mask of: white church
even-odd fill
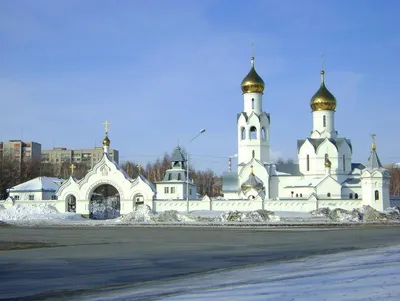
[[[102,211],[102,215],[96,218],[112,218],[132,212],[137,205],[146,204],[155,212],[170,210],[184,211],[209,210],[227,211],[231,210],[248,211],[263,209],[274,211],[290,211],[305,212],[324,207],[345,209],[350,210],[368,205],[378,210],[383,210],[390,206],[389,190],[390,180],[390,173],[383,168],[377,154],[374,135],[369,158],[365,165],[351,162],[353,148],[350,140],[339,135],[335,128],[335,119],[336,99],[325,86],[324,71],[321,71],[321,86],[311,99],[310,105],[312,111],[313,127],[310,137],[297,141],[298,163],[273,164],[270,159],[270,115],[263,111],[263,95],[265,83],[256,71],[252,57],[250,71],[243,80],[241,85],[244,108],[237,116],[238,162],[237,170],[227,172],[223,174],[223,197],[214,199],[205,196],[198,198],[195,184],[187,175],[187,159],[178,146],[171,157],[171,168],[167,170],[162,181],[155,183],[156,187],[141,174],[135,179],[130,178],[127,174],[109,155],[110,140],[108,136],[108,121],[105,122],[105,137],[103,141],[103,156],[82,179],[75,178],[73,164],[70,178],[57,185],[57,190],[52,189],[51,198],[42,200],[53,205],[61,212],[75,212],[95,219],[97,212]],[[5,202],[5,207],[21,203],[27,204],[40,202],[30,197],[32,191],[22,191],[20,186],[14,188],[14,192]]]
[[[310,136],[297,141],[298,164],[272,164],[270,158],[270,145],[269,141],[270,125],[270,119],[269,114],[263,111],[263,93],[265,86],[264,82],[255,69],[253,57],[250,71],[243,80],[241,85],[244,108],[238,115],[237,123],[238,143],[238,169],[223,174],[223,190],[225,198],[231,200],[244,199],[253,200],[258,198],[268,202],[268,208],[278,208],[282,210],[289,207],[298,207],[302,204],[309,203],[313,209],[320,207],[340,207],[344,209],[351,209],[359,205],[369,205],[378,210],[382,210],[390,206],[389,192],[390,174],[387,170],[383,168],[377,154],[374,135],[370,156],[365,166],[352,162],[352,152],[353,148],[350,140],[344,137],[340,137],[335,127],[335,111],[337,102],[335,98],[325,85],[324,70],[321,70],[321,83],[319,89],[311,98],[310,105],[312,112],[313,128]]]

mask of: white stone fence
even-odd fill
[[[145,201],[145,205],[151,206],[154,212],[161,212],[170,210],[174,210],[182,212],[186,212],[189,205],[189,211],[206,211],[210,210],[219,211],[254,211],[259,209],[263,209],[273,211],[284,211],[307,212],[320,208],[327,207],[331,209],[340,208],[347,210],[362,207],[363,203],[361,199],[355,200],[353,199],[345,200],[325,199],[321,200],[266,200],[264,201],[260,199],[250,200],[241,199],[239,200],[210,199],[209,197],[205,197],[201,200],[189,200],[189,203],[185,200],[152,200]],[[28,205],[39,204],[47,204],[56,207],[59,212],[66,212],[67,210],[65,201],[58,200],[34,201],[20,201],[9,198],[5,201],[0,201],[0,205],[8,208],[18,204]],[[78,200],[76,203],[76,213],[83,214],[89,214],[90,201],[84,200]],[[133,211],[135,204],[132,200],[121,200],[120,214],[127,214]]]
[[[189,200],[189,203],[185,200],[155,200],[152,207],[154,212],[160,212],[169,210],[186,211],[188,207],[190,211],[206,210],[225,211],[252,211],[262,209],[273,211],[285,211],[308,212],[320,208],[327,207],[331,209],[340,208],[347,210],[362,207],[363,203],[360,199],[356,200],[352,199],[346,200],[336,200],[332,199],[316,200],[260,200],[217,200],[206,197],[202,200]]]

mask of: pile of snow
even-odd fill
[[[127,223],[142,222],[158,222],[163,223],[167,222],[171,223],[180,222],[194,222],[198,220],[191,216],[186,214],[182,214],[175,210],[171,210],[159,213],[160,214],[154,214],[149,206],[145,205],[135,207],[134,211],[118,219],[121,222]]]
[[[19,204],[7,209],[0,209],[0,221],[7,221],[30,220],[78,220],[82,219],[80,216],[74,213],[60,213],[54,206],[47,204],[41,204],[23,205]]]
[[[118,221],[126,223],[133,222],[150,222],[152,219],[154,215],[152,212],[150,207],[146,205],[142,205],[140,206],[136,206],[132,212],[126,215],[119,218]]]
[[[365,221],[386,221],[389,219],[387,215],[378,211],[371,207],[366,205],[365,205],[357,210],[362,214],[364,222]]]
[[[362,214],[360,214],[360,212],[355,209],[351,211],[339,208],[334,208],[336,209],[331,210],[329,214],[329,218],[333,221],[338,222],[357,222],[362,220]]]
[[[400,211],[398,207],[388,208],[384,212],[380,212],[368,205],[365,205],[360,208],[351,210],[351,211],[338,208],[332,210],[328,208],[321,208],[314,210],[310,212],[313,216],[320,217],[325,217],[332,221],[339,222],[356,222],[363,221],[367,222],[380,221],[384,221],[400,219]]]
[[[383,213],[391,220],[399,220],[400,218],[400,207],[390,207],[386,209],[385,209]]]
[[[280,218],[274,214],[275,213],[270,211],[261,209],[254,211],[248,212],[230,211],[226,213],[222,213],[220,217],[220,221],[223,222],[259,222],[276,221],[280,221]]]
[[[320,208],[310,212],[313,216],[320,217],[325,217],[332,221],[337,222],[357,222],[362,220],[362,214],[356,209],[349,211],[344,209],[338,208],[336,208],[332,210],[328,208]]]

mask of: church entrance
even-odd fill
[[[94,190],[90,199],[89,214],[90,218],[99,220],[110,219],[116,218],[120,216],[120,196],[118,190],[114,186],[107,184],[103,184]]]

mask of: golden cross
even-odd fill
[[[370,135],[372,139],[372,149],[375,150],[376,150],[376,143],[375,138],[376,140],[376,134],[370,134]]]
[[[75,168],[76,170],[76,166],[73,164],[70,165],[71,173],[71,177],[74,173]]]
[[[103,124],[104,126],[105,124],[105,132],[107,136],[108,133],[108,127],[110,124],[111,123],[106,120]]]
[[[142,167],[140,164],[138,166],[137,164],[139,175],[141,173]]]

